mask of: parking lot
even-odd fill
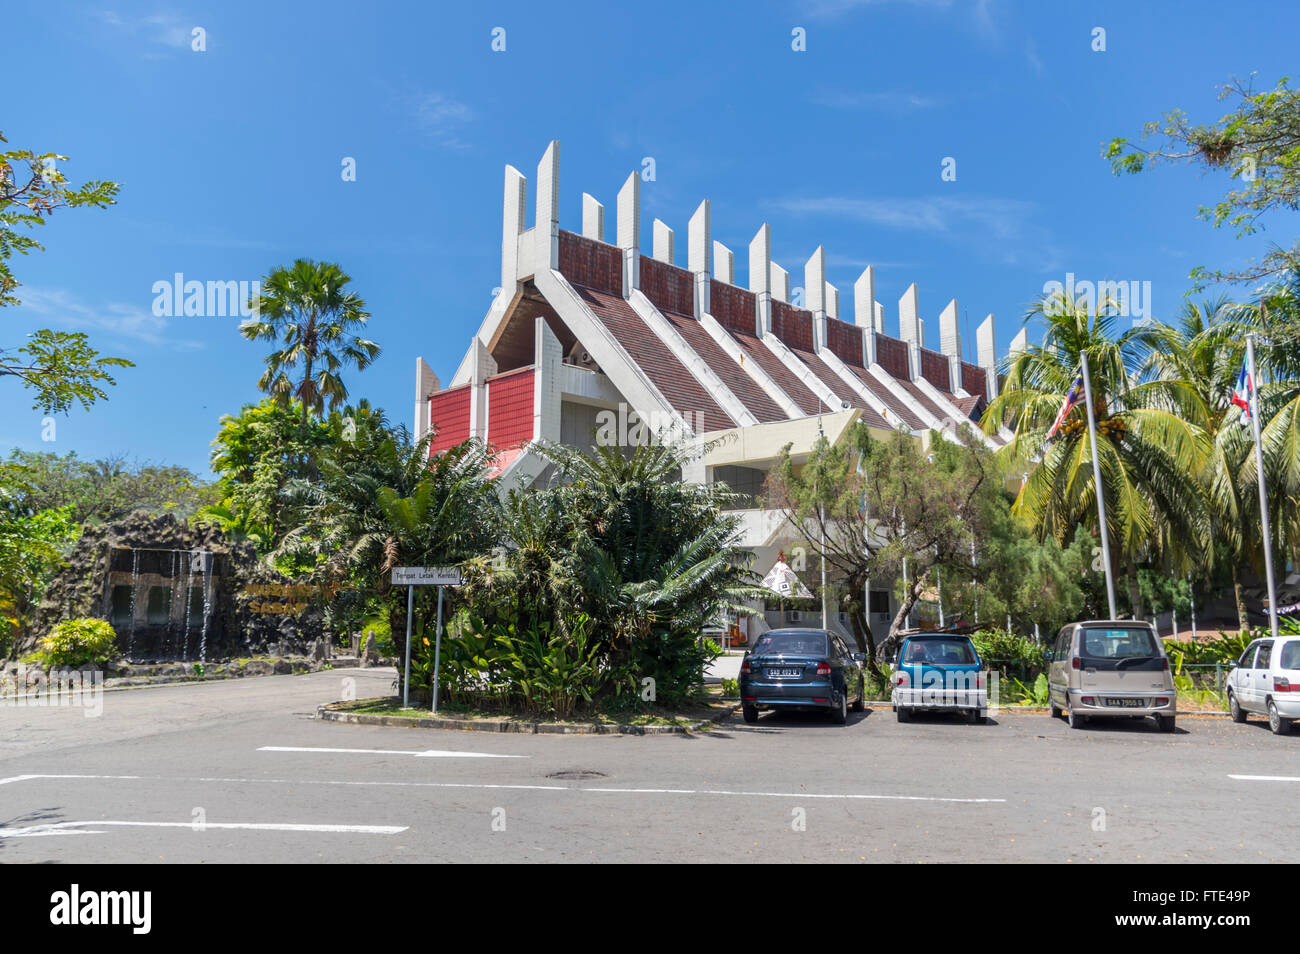
[[[690,736],[546,736],[454,732],[327,724],[310,719],[317,704],[338,698],[343,678],[354,678],[359,696],[382,695],[392,681],[390,670],[328,672],[106,694],[102,718],[87,719],[76,709],[5,709],[0,737],[0,861],[278,862],[509,861],[1180,862],[1300,861],[1294,806],[1300,787],[1300,736],[1274,737],[1263,720],[1235,726],[1226,718],[1180,716],[1177,733],[1161,734],[1149,722],[1117,721],[1076,731],[1044,714],[993,713],[986,726],[925,714],[902,725],[885,709],[853,714],[842,728],[817,715],[765,713],[750,727],[734,716],[713,730]]]

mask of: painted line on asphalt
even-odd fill
[[[348,748],[312,747],[278,746],[261,746],[256,751],[311,753],[374,754],[397,755],[408,755],[425,758],[530,758],[530,756],[444,750],[383,750]]]
[[[1238,780],[1261,781],[1296,782],[1300,782],[1300,777],[1290,776],[1249,775],[1237,774],[1229,774],[1229,778]]]
[[[770,792],[739,790],[587,787],[529,784],[430,782],[416,781],[332,780],[230,777],[199,777],[60,775],[49,774],[18,776],[10,781],[34,779],[131,779],[153,781],[246,783],[372,787],[403,787],[453,789],[547,791],[605,794],[675,794],[680,795],[845,800],[882,800],[974,804],[1005,804],[1006,798],[975,798],[882,794],[783,792]]]
[[[188,828],[200,833],[207,829],[375,834],[397,834],[408,830],[408,826],[271,823],[157,822],[139,821],[93,820],[64,822],[16,828],[0,828],[0,837],[34,837],[71,834],[105,834],[96,828],[106,827]]]

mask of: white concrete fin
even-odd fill
[[[711,215],[709,200],[704,199],[692,215],[688,223],[688,269],[695,273],[709,273],[711,269],[710,259],[711,245],[710,247]]]
[[[804,272],[805,307],[816,315],[826,311],[826,301],[825,252],[824,247],[819,245],[810,258],[806,262]]]
[[[656,260],[670,265],[674,265],[674,230],[660,219],[654,218],[652,226],[652,257]]]
[[[506,165],[504,179],[502,254],[501,287],[508,297],[512,297],[519,275],[519,238],[525,230],[525,220],[527,200],[527,180],[514,166]]]
[[[624,297],[629,296],[632,289],[639,288],[640,187],[641,179],[638,172],[632,171],[617,195],[617,220],[616,225],[617,245],[624,250]]]
[[[715,241],[712,243],[714,264],[714,276],[719,282],[735,285],[735,259],[734,252],[720,242]]]
[[[535,226],[539,242],[549,245],[549,262],[551,268],[558,268],[559,187],[560,169],[560,144],[558,140],[552,140],[539,163],[537,171],[536,217]]]
[[[877,333],[884,334],[884,305],[877,301],[874,304],[874,329]]]
[[[1023,327],[1013,338],[1010,345],[1010,353],[1017,353],[1027,351],[1028,345],[1028,329]]]
[[[899,311],[900,339],[910,343],[921,344],[922,340],[919,313],[919,295],[916,283],[911,283],[899,301]]]
[[[604,243],[604,206],[588,193],[583,193],[582,200],[582,235],[586,238]]]
[[[771,294],[771,276],[770,272],[771,254],[770,226],[765,222],[758,230],[749,245],[748,265],[749,269],[749,290],[757,294]]]
[[[839,319],[839,291],[837,287],[827,282],[824,287],[824,293],[826,313],[829,317]]]
[[[960,358],[962,354],[962,344],[959,326],[959,309],[957,301],[954,297],[942,311],[939,319],[940,329],[940,350],[943,354]]]
[[[854,284],[854,322],[857,326],[868,329],[873,329],[875,294],[874,270],[873,266],[867,266]]]
[[[772,261],[771,265],[772,279],[772,295],[774,299],[788,303],[790,299],[789,271]]]

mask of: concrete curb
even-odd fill
[[[339,703],[324,704],[317,708],[316,719],[345,724],[468,731],[533,734],[566,734],[581,735],[614,734],[638,736],[676,734],[688,734],[721,722],[741,707],[737,701],[724,710],[704,720],[684,726],[647,726],[593,723],[551,723],[514,720],[477,720],[391,716],[351,712],[337,708]]]
[[[1004,712],[1016,714],[1050,714],[1050,709],[1046,707],[1028,706],[1017,706],[1007,705],[989,709],[990,715],[1000,712]],[[1229,717],[1229,712],[1216,710],[1178,710],[1176,714],[1180,716],[1192,716]],[[892,711],[894,707],[891,703],[867,701],[866,708],[886,711]]]

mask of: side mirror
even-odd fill
[[[1054,650],[1046,650],[1044,653],[1044,659],[1048,662],[1054,661]]]

